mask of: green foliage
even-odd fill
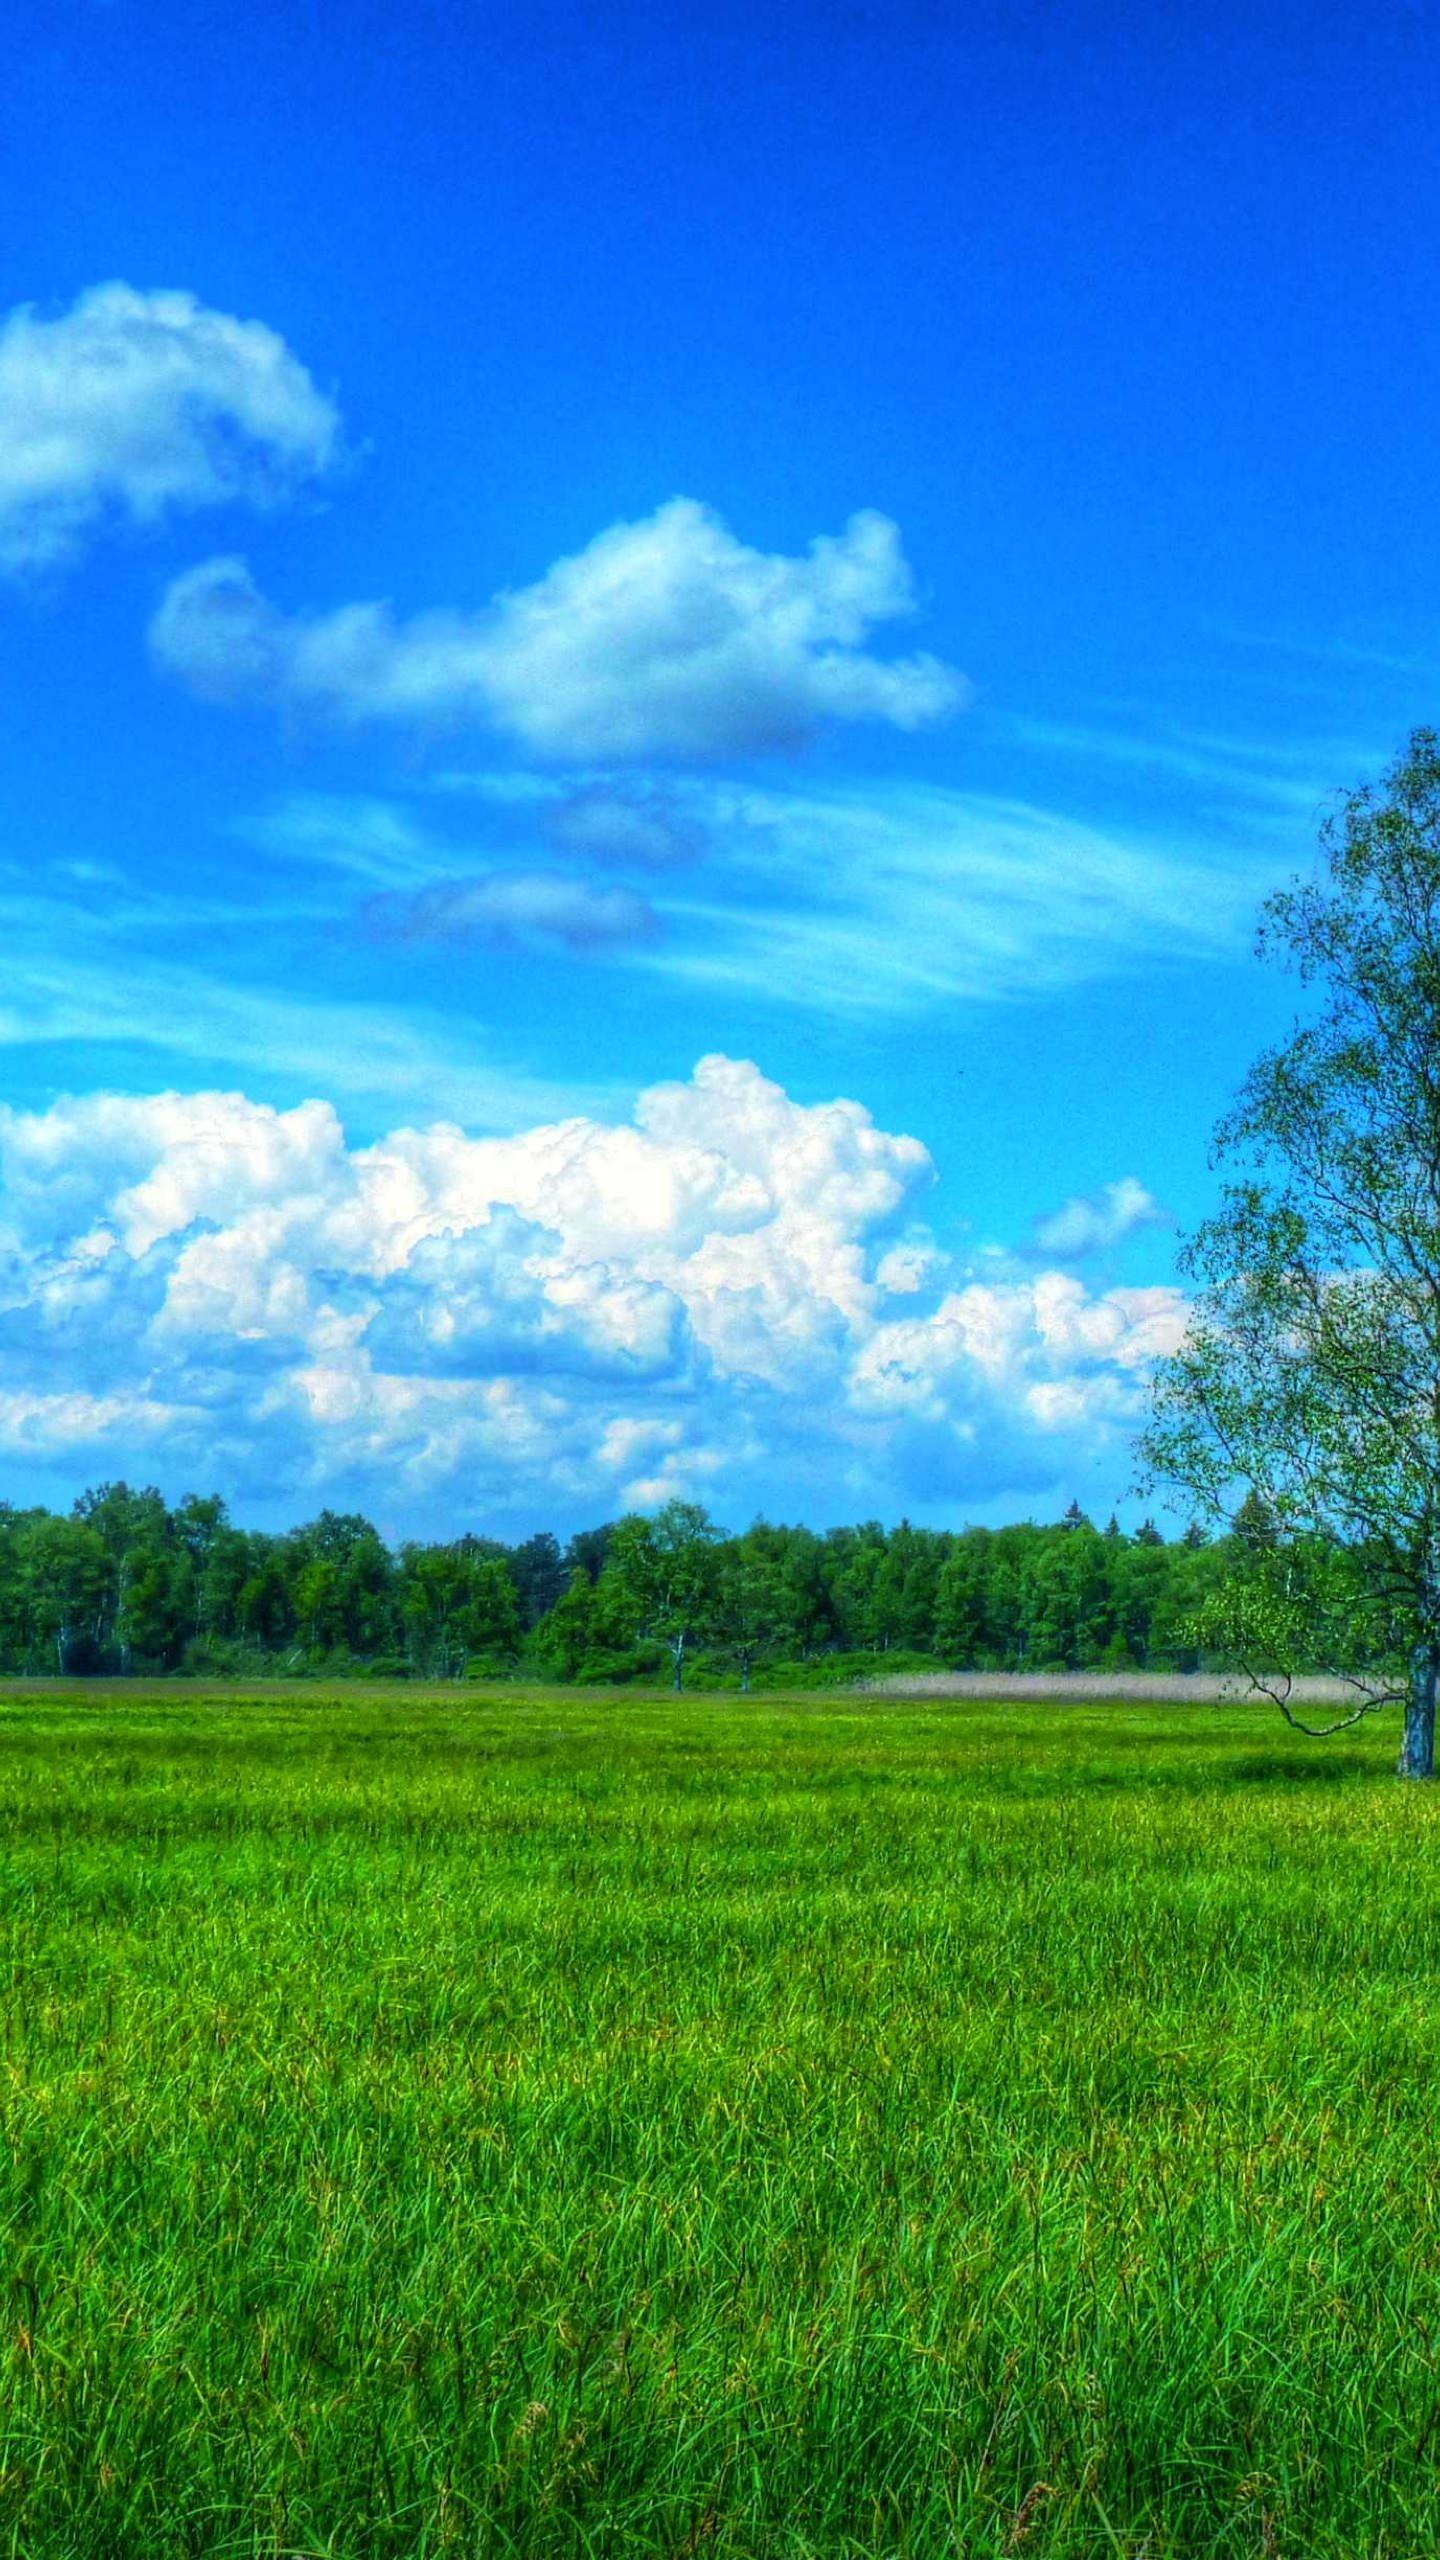
[[[654,1666],[652,1651],[636,1645],[633,1607],[619,1581],[602,1573],[599,1583],[592,1583],[583,1568],[574,1570],[566,1593],[534,1630],[529,1656],[542,1677],[576,1681],[584,1685],[606,1684],[635,1678]]]
[[[591,1686],[649,1678],[662,1663],[748,1688],[784,1670],[819,1685],[903,1669],[1199,1668],[1215,1638],[1196,1634],[1196,1609],[1233,1556],[1249,1559],[1250,1530],[1242,1521],[1234,1541],[1166,1544],[1149,1524],[1133,1538],[1081,1519],[954,1532],[865,1523],[824,1533],[763,1521],[727,1538],[697,1506],[678,1505],[577,1536],[566,1551],[542,1532],[512,1550],[475,1536],[389,1551],[368,1520],[332,1512],[279,1537],[236,1529],[219,1501],[190,1496],[173,1508],[119,1484],[82,1497],[69,1518],[0,1507],[0,1672],[406,1677],[424,1680],[530,1675]]]
[[[1199,1290],[1187,1341],[1159,1374],[1144,1458],[1152,1475],[1184,1487],[1210,1523],[1228,1519],[1242,1495],[1242,1542],[1305,1549],[1312,1577],[1323,1546],[1365,1558],[1363,1575],[1345,1568],[1348,1614],[1325,1621],[1351,1664],[1394,1654],[1397,1634],[1428,1654],[1431,1691],[1440,1654],[1440,740],[1419,730],[1380,788],[1352,793],[1324,829],[1321,873],[1272,897],[1263,910],[1259,949],[1295,970],[1312,1003],[1290,1038],[1258,1059],[1216,1138],[1219,1160],[1236,1171],[1184,1257]],[[1230,1607],[1235,1629],[1315,1655],[1322,1624],[1286,1604],[1284,1571],[1252,1579]]]
[[[200,1697],[129,1685],[2,1702],[0,1914],[4,1948],[0,2527],[23,2560],[225,2560],[291,2553],[378,2560],[505,2554],[508,2560],[953,2560],[1411,2560],[1440,2546],[1432,2418],[1440,2318],[1440,2190],[1424,2176],[1440,2081],[1424,1986],[1440,1964],[1440,1833],[1427,1805],[1390,1787],[1369,1733],[1311,1750],[1252,1710],[897,1708],[879,1701],[590,1699],[573,1688]]]
[[[715,1629],[720,1599],[720,1532],[701,1506],[677,1498],[667,1501],[650,1517],[632,1514],[619,1521],[611,1536],[598,1591],[611,1597],[618,1620],[627,1625],[635,1638],[659,1646],[669,1656],[675,1690],[681,1690],[685,1655],[703,1643]]]
[[[935,1655],[902,1650],[889,1650],[879,1657],[872,1651],[832,1651],[809,1661],[784,1660],[768,1663],[756,1673],[752,1684],[756,1690],[786,1692],[816,1689],[843,1689],[874,1679],[879,1671],[887,1678],[926,1677],[944,1673],[952,1666]],[[723,1671],[723,1661],[716,1668]]]

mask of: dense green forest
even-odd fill
[[[740,1535],[724,1535],[697,1506],[677,1502],[558,1541],[546,1531],[511,1546],[478,1535],[390,1549],[366,1518],[332,1511],[278,1535],[237,1527],[219,1498],[190,1496],[169,1507],[158,1492],[114,1482],[83,1494],[67,1515],[0,1504],[0,1670],[10,1674],[363,1672],[393,1677],[527,1676],[591,1682],[666,1675],[748,1682],[777,1670],[823,1680],[888,1666],[1023,1670],[1200,1667],[1188,1625],[1235,1560],[1236,1539],[1206,1542],[1195,1529],[1169,1542],[1148,1522],[1132,1535],[1090,1523],[1074,1504],[1060,1523],[948,1531],[868,1523],[821,1532],[758,1521]]]

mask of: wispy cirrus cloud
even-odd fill
[[[617,1088],[605,1075],[548,1073],[498,1049],[483,1025],[396,986],[389,960],[358,986],[352,972],[324,970],[335,910],[333,887],[298,888],[290,871],[237,888],[159,894],[86,865],[84,879],[0,873],[0,932],[8,959],[0,1003],[0,1044],[13,1090],[21,1058],[41,1062],[49,1086],[88,1087],[107,1075],[138,1083],[235,1079],[263,1091],[323,1090],[368,1122],[400,1111],[447,1112],[475,1127],[509,1128],[549,1113],[604,1107]],[[303,931],[307,961],[294,956]]]
[[[1147,786],[1182,793],[1191,809],[1212,822],[1223,815],[1248,828],[1295,830],[1296,823],[1314,828],[1343,787],[1347,775],[1362,776],[1385,758],[1385,741],[1339,740],[1331,733],[1276,737],[1273,727],[1252,736],[1156,720],[1137,705],[1108,721],[1011,716],[1000,724],[1004,736],[1024,751],[1037,751],[1072,771],[1109,768],[1143,778]]]
[[[73,559],[109,520],[147,527],[169,516],[232,504],[269,508],[333,467],[342,453],[339,411],[273,328],[208,308],[187,291],[144,292],[117,280],[93,287],[53,318],[22,304],[0,324],[0,570],[47,570]]]
[[[692,774],[669,783],[665,805],[704,856],[667,872],[635,859],[629,868],[662,933],[628,941],[630,964],[677,983],[827,1013],[918,1018],[952,1001],[1000,1003],[1116,975],[1161,957],[1236,957],[1245,949],[1257,889],[1253,866],[1196,841],[1086,824],[1047,808],[951,788],[876,780],[818,786],[737,786]],[[554,843],[552,815],[572,805],[567,787],[555,778],[495,776],[444,777],[444,827],[433,826],[423,794],[406,803],[305,795],[278,804],[249,827],[277,860],[313,864],[365,887],[408,894],[469,871],[488,844]],[[476,822],[454,829],[451,812],[474,805]],[[604,801],[604,779],[588,776],[583,796]]]
[[[786,1004],[861,1014],[918,1015],[950,1001],[1002,1002],[1092,981],[1164,955],[1217,957],[1242,950],[1254,900],[1253,873],[1203,845],[1086,824],[1041,806],[937,786],[886,783],[812,790],[714,788],[708,802],[715,857],[697,889],[669,900],[667,946],[643,963],[701,984],[749,990]]]
[[[802,555],[765,554],[740,542],[710,507],[677,497],[643,520],[612,525],[529,587],[501,593],[479,612],[437,611],[400,621],[383,602],[354,603],[326,613],[290,617],[263,596],[242,558],[203,562],[171,585],[151,626],[151,650],[159,668],[212,701],[263,703],[346,724],[489,728],[542,760],[717,760],[796,750],[828,724],[877,721],[909,731],[949,715],[967,699],[964,679],[932,655],[882,659],[867,646],[874,629],[915,611],[914,583],[894,523],[874,511],[856,513],[839,535],[815,537]]]

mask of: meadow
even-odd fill
[[[26,2560],[663,2554],[731,2560],[1228,2555],[1395,2560],[1440,2549],[1440,1792],[1395,1783],[1390,1726],[1308,1745],[1257,1706],[693,1697],[497,1689],[254,1693],[123,1686],[0,1693],[0,2550]]]

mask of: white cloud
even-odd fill
[[[595,885],[556,873],[508,870],[467,878],[433,881],[413,893],[371,899],[365,913],[373,931],[399,939],[483,943],[497,949],[560,949],[575,954],[591,954],[648,941],[658,932],[654,909],[627,888]]]
[[[680,985],[827,1015],[924,1018],[959,1003],[999,1004],[1152,968],[1161,954],[1238,960],[1247,949],[1257,885],[1251,861],[1229,863],[1189,841],[1111,832],[1046,808],[938,786],[884,781],[760,788],[693,773],[669,782],[661,804],[688,840],[705,846],[705,861],[661,868],[615,841],[610,859],[637,864],[632,883],[664,930],[630,945],[629,965]],[[443,776],[444,832],[423,806],[307,795],[279,805],[246,830],[277,869],[290,865],[404,895],[461,866],[452,819],[472,801],[482,814],[462,867],[480,870],[484,846],[541,831],[555,841],[555,817],[571,805],[596,806],[602,833],[613,801],[647,810],[650,798],[586,777],[574,795],[558,776]]]
[[[547,1075],[509,1054],[502,1062],[486,1025],[407,985],[390,952],[376,949],[370,990],[357,989],[352,961],[365,950],[357,934],[343,950],[344,967],[294,967],[294,949],[333,932],[337,912],[332,865],[364,883],[421,887],[434,876],[438,849],[421,838],[407,853],[377,819],[367,832],[362,803],[334,849],[318,823],[313,847],[296,816],[297,847],[308,856],[297,886],[297,863],[224,860],[207,883],[159,894],[112,875],[76,878],[60,865],[41,873],[18,858],[0,864],[0,934],[7,960],[0,1000],[0,1048],[11,1089],[22,1079],[14,1052],[64,1051],[67,1063],[46,1062],[42,1073],[83,1088],[94,1081],[96,1047],[124,1063],[109,1070],[146,1087],[164,1079],[196,1086],[227,1083],[337,1094],[373,1128],[397,1113],[448,1114],[489,1127],[513,1128],[577,1108],[608,1110],[629,1093],[605,1072]]]
[[[261,594],[241,558],[205,561],[172,584],[150,628],[157,664],[208,699],[268,702],[348,723],[388,721],[439,727],[478,724],[500,731],[540,758],[707,759],[794,749],[831,721],[879,720],[909,730],[949,714],[966,699],[963,680],[931,655],[882,660],[865,647],[872,628],[914,611],[913,584],[895,525],[874,511],[855,514],[840,535],[816,537],[802,556],[762,553],[739,542],[710,508],[678,497],[641,522],[615,524],[528,588],[502,593],[478,614],[442,610],[399,621],[385,603],[356,603],[322,615],[288,618]]]
[[[940,1422],[953,1416],[958,1392],[973,1407],[977,1379],[1044,1430],[1110,1422],[1135,1414],[1137,1382],[1156,1359],[1177,1346],[1184,1325],[1185,1301],[1171,1286],[1112,1290],[1093,1298],[1069,1275],[1051,1273],[998,1285],[972,1282],[946,1296],[932,1315],[878,1325],[857,1354],[851,1386],[858,1402],[873,1411]]]
[[[1060,1209],[1036,1221],[1033,1233],[1036,1249],[1066,1260],[1077,1259],[1111,1248],[1141,1227],[1168,1223],[1166,1212],[1135,1176],[1125,1176],[1089,1194],[1070,1197]]]
[[[652,783],[625,789],[609,784],[571,792],[545,809],[543,824],[552,841],[564,851],[645,870],[661,871],[697,859],[704,847],[703,833],[673,794]]]
[[[831,1013],[914,1015],[957,1001],[1024,999],[1154,963],[1158,952],[1238,956],[1245,948],[1256,892],[1253,867],[1217,861],[1211,848],[1095,827],[1055,810],[985,794],[910,782],[828,787],[737,786],[696,778],[686,788],[712,845],[706,869],[666,899],[666,944],[643,965],[694,983]]]
[[[883,1255],[877,1266],[875,1275],[877,1286],[888,1294],[902,1297],[918,1294],[945,1269],[945,1260],[932,1237],[922,1229],[905,1236]]]
[[[340,450],[339,414],[281,338],[265,325],[209,309],[185,291],[141,292],[119,281],[92,287],[58,317],[46,318],[22,304],[0,324],[0,567],[13,572],[48,568],[71,558],[111,517],[148,527],[170,514],[234,503],[266,508],[334,465]]]
[[[709,1057],[687,1082],[651,1088],[625,1123],[576,1117],[485,1140],[443,1122],[352,1148],[328,1103],[281,1112],[234,1094],[90,1097],[0,1117],[6,1231],[0,1234],[0,1446],[17,1462],[113,1466],[139,1440],[150,1464],[290,1509],[325,1494],[368,1501],[388,1518],[558,1517],[697,1489],[731,1515],[782,1502],[828,1513],[907,1502],[920,1509],[1066,1472],[1130,1423],[1150,1360],[1177,1337],[1184,1304],[1172,1289],[1088,1291],[1061,1271],[979,1282],[945,1265],[910,1215],[934,1170],[917,1140],[880,1130],[855,1102],[800,1105],[748,1063]]]

